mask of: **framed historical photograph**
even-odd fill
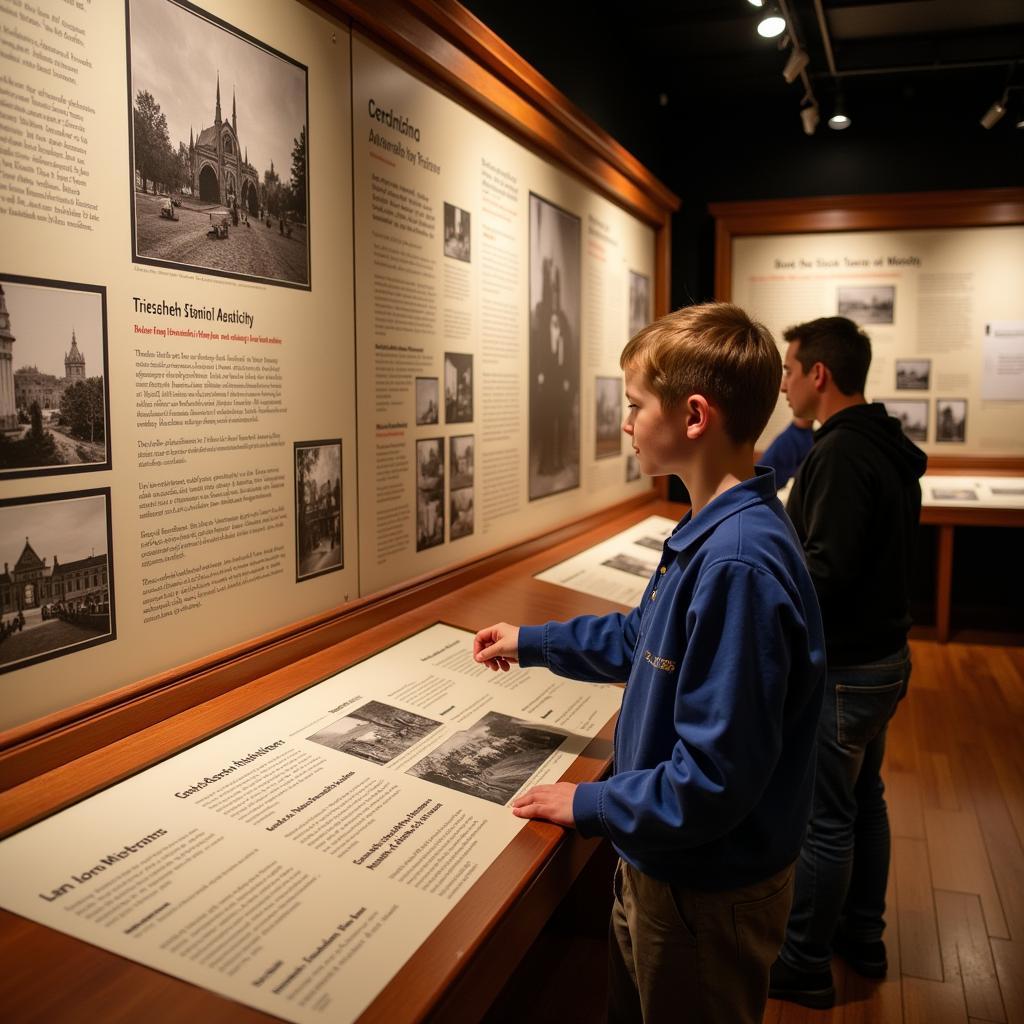
[[[859,325],[870,324],[894,324],[895,285],[854,285],[852,286],[839,286],[837,290],[837,313],[854,321]]]
[[[633,271],[629,271],[629,337],[631,338],[651,321],[650,279],[646,275]]]
[[[642,478],[642,473],[639,460],[635,454],[630,453],[626,455],[625,464],[625,479],[627,483],[636,481]]]
[[[457,791],[499,804],[506,804],[566,738],[565,734],[552,728],[497,712],[488,712],[471,727],[457,732],[435,750],[407,770],[409,774]]]
[[[110,488],[86,490],[0,500],[0,543],[4,568],[0,581],[0,672],[9,672],[42,661],[63,656],[116,639]]]
[[[343,568],[341,471],[342,465],[342,440],[333,439],[294,443],[295,474],[296,583]]]
[[[133,261],[302,289],[311,287],[310,265],[308,151],[308,70],[304,65],[186,0],[126,0],[129,102],[129,142]]]
[[[529,295],[530,319],[529,372],[529,447],[528,498],[533,500],[580,486],[580,433],[579,429],[581,273],[581,219],[531,192],[529,208]]]
[[[381,765],[388,763],[440,727],[440,722],[379,701],[372,700],[307,737],[311,741],[341,752]]]
[[[111,469],[106,290],[102,286],[47,280],[0,273],[0,478],[36,476]]]
[[[449,438],[450,454],[449,460],[451,479],[450,485],[452,489],[472,487],[474,482],[474,443],[475,435],[469,435],[453,436]]]
[[[443,436],[416,441],[416,479],[417,495],[416,518],[416,550],[420,551],[445,543],[445,511],[444,504],[445,482],[445,450]]]
[[[929,403],[924,399],[881,399],[888,413],[900,421],[904,434],[911,440],[917,442],[927,442]]]
[[[618,377],[596,377],[595,382],[595,457],[598,459],[621,455],[622,447],[622,407],[623,385],[622,379]]]
[[[453,489],[450,494],[450,539],[455,540],[473,534],[474,530],[474,492],[471,486],[458,489]]]
[[[967,399],[936,399],[936,442],[947,443],[964,443],[966,439]]]
[[[895,385],[897,390],[928,390],[930,386],[931,366],[931,359],[895,359]]]
[[[473,354],[445,352],[444,364],[445,422],[450,423],[467,423],[473,421]]]
[[[415,377],[415,420],[417,425],[433,425],[439,423],[439,386],[437,377]]]
[[[470,213],[445,201],[444,206],[444,255],[467,263],[471,262],[471,252]]]

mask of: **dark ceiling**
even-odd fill
[[[571,0],[466,0],[466,6],[580,107],[677,190],[687,153],[699,153],[701,144],[739,135],[754,141],[770,139],[804,145],[799,109],[807,87],[799,78],[789,85],[781,77],[793,35],[810,56],[805,75],[822,111],[817,137],[840,135],[902,140],[910,136],[956,148],[955,160],[971,159],[964,149],[977,146],[977,158],[1009,161],[998,175],[1004,185],[1024,180],[1024,129],[1015,126],[1024,116],[1024,0],[780,0],[792,31],[776,40],[763,39],[755,32],[761,13],[746,0],[631,0],[627,3]],[[840,84],[854,124],[844,133],[833,133],[825,126]],[[1010,110],[989,132],[978,124],[979,118],[1010,85]]]

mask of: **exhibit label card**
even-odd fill
[[[535,668],[495,674],[472,659],[472,633],[439,624],[180,754],[0,843],[0,903],[5,909],[293,1022],[353,1021],[526,823],[512,815],[507,803],[524,786],[556,781],[618,708],[621,690],[613,685],[574,683]]]
[[[667,517],[651,516],[626,530],[536,575],[537,579],[590,595],[602,597],[633,608],[639,604],[649,581],[658,566],[664,542],[676,527],[677,522]]]

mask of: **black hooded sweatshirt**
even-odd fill
[[[920,479],[927,465],[927,455],[904,436],[899,420],[888,415],[882,403],[855,405],[832,415],[816,432],[812,448],[800,467],[786,507],[800,539],[822,611],[829,667],[852,666],[877,660],[902,649],[910,625],[909,586],[921,504]]]

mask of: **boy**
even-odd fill
[[[782,364],[771,334],[735,306],[714,303],[680,310],[640,330],[621,353],[629,409],[624,429],[646,474],[678,473],[690,493],[692,508],[665,543],[662,558],[639,607],[627,615],[587,616],[537,627],[491,626],[475,635],[474,657],[493,669],[507,670],[510,664],[542,665],[561,675],[595,682],[628,679],[616,733],[614,774],[605,782],[535,786],[512,802],[516,816],[544,819],[609,839],[619,855],[609,936],[609,1018],[616,1021],[760,1022],[765,1007],[770,967],[782,941],[791,899],[793,870],[810,810],[815,737],[826,664],[818,606],[796,537],[776,496],[772,471],[753,472],[753,446],[775,406]]]

